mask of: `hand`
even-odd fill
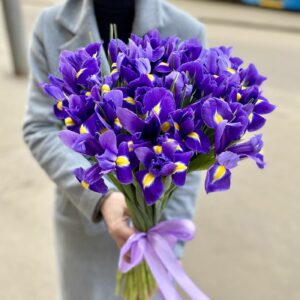
[[[108,228],[109,233],[116,243],[119,248],[121,248],[130,236],[135,233],[134,229],[128,226],[128,221],[129,217],[125,199],[122,193],[118,192],[113,192],[104,202],[101,207],[101,212],[106,223]]]

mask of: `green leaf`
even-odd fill
[[[190,163],[188,169],[188,173],[190,173],[194,171],[205,170],[209,169],[216,161],[213,149],[212,151],[211,151],[207,154],[198,154]]]

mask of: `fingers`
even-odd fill
[[[128,218],[122,220],[116,224],[115,225],[113,231],[113,235],[121,239],[126,241],[131,235],[135,233],[134,229],[130,227],[129,226],[127,222]]]

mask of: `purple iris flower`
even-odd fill
[[[200,128],[195,127],[194,111],[189,107],[182,110],[177,110],[173,113],[171,115],[174,134],[173,135],[174,139],[180,143],[182,142],[186,148],[195,152],[201,153],[205,153],[209,152],[210,148],[210,142],[207,136],[203,132]]]
[[[70,93],[79,94],[83,86],[87,86],[88,82],[91,77],[96,76],[101,72],[100,63],[99,57],[101,44],[99,43],[89,44],[86,48],[80,48],[75,52],[64,50],[61,54],[59,60],[59,69],[61,73],[67,89]]]
[[[222,191],[230,189],[230,184],[231,174],[230,169],[236,167],[239,160],[239,158],[237,154],[227,151],[220,154],[217,158],[217,162],[208,170],[205,182],[205,188],[207,193],[218,191]]]
[[[230,189],[230,184],[231,174],[230,169],[235,168],[240,160],[244,158],[249,157],[253,159],[256,163],[259,168],[263,168],[265,164],[261,152],[263,145],[262,139],[262,135],[257,135],[250,139],[249,141],[231,146],[229,147],[223,152],[217,156],[217,162],[208,170],[205,182],[205,188],[208,193],[218,191],[222,191]]]
[[[144,95],[143,106],[144,104],[143,113],[146,114],[153,114],[157,115],[159,119],[161,124],[163,124],[168,121],[169,121],[169,116],[174,110],[175,112],[175,101],[171,92],[165,88],[161,88],[157,87],[150,90]]]
[[[101,66],[100,55],[101,43],[94,43],[73,52],[65,50],[61,53],[59,61],[59,71],[61,78],[50,75],[49,82],[41,85],[44,90],[54,101],[54,112],[57,118],[63,121],[66,129],[58,135],[66,145],[75,151],[96,160],[98,163],[86,170],[80,168],[75,171],[76,176],[85,188],[104,193],[106,189],[102,176],[109,173],[114,173],[122,184],[132,184],[135,177],[141,187],[148,205],[152,205],[162,197],[166,183],[172,180],[173,184],[179,186],[184,184],[190,160],[194,157],[192,169],[197,169],[196,163],[201,162],[201,154],[207,154],[217,161],[208,171],[205,185],[207,192],[229,189],[230,184],[231,170],[237,165],[238,161],[247,158],[253,159],[260,168],[264,167],[264,160],[261,152],[262,144],[261,135],[255,136],[245,143],[240,141],[246,132],[259,130],[267,122],[264,115],[270,113],[276,108],[262,94],[260,86],[265,79],[252,63],[247,67],[241,67],[243,61],[238,57],[232,57],[232,48],[222,46],[205,50],[197,39],[181,40],[175,36],[162,38],[158,30],[154,28],[142,37],[132,34],[127,45],[120,40],[113,40],[109,43],[108,50],[111,72],[107,75],[101,74]]]
[[[176,153],[178,144],[175,142],[166,142],[161,145],[156,145],[151,148],[145,147],[140,147],[135,150],[136,155],[144,167],[145,169],[136,173],[136,177],[143,191],[147,204],[151,205],[158,201],[162,195],[164,189],[163,182],[163,178],[171,175],[173,183],[176,185],[184,185],[189,162],[194,153],[190,151],[183,153]]]
[[[102,101],[98,102],[96,107],[95,110],[101,123],[104,128],[111,129],[118,133],[122,130],[122,125],[116,113],[118,107],[121,107],[123,104],[123,95],[122,91],[118,90],[113,90],[105,93],[102,98]]]
[[[206,125],[210,128],[215,129],[215,149],[216,153],[220,153],[232,142],[240,139],[245,132],[246,128],[248,124],[248,116],[247,112],[243,110],[243,106],[238,103],[232,103],[231,105],[219,99],[211,98],[204,102],[202,108],[202,117]]]
[[[248,109],[249,113],[248,120],[249,118],[249,124],[247,128],[248,132],[256,131],[263,127],[266,122],[266,119],[262,116],[260,115],[268,114],[270,113],[276,108],[275,105],[269,103],[267,99],[261,96],[254,102],[256,103],[249,105]]]
[[[50,96],[51,98],[55,100],[54,110],[55,116],[59,119],[64,119],[68,117],[68,115],[66,112],[66,108],[68,108],[68,101],[65,94],[63,93],[62,88],[53,84],[44,83],[41,86],[46,94]]]
[[[117,179],[123,184],[128,184],[132,183],[132,179],[133,179],[131,166],[129,154],[130,149],[129,148],[128,142],[122,142],[118,147],[117,143],[117,139],[115,133],[111,130],[110,130],[100,136],[99,140],[101,145],[104,150],[104,154],[96,156],[99,165],[101,169],[101,174],[111,173],[109,172],[116,171]]]
[[[261,153],[263,147],[262,134],[258,134],[260,135],[256,135],[250,139],[250,140],[243,143],[236,144],[227,148],[227,150],[237,154],[238,155],[240,159],[248,157],[254,160],[259,168],[264,168],[265,165],[264,161],[263,156]]]
[[[108,189],[101,174],[101,170],[98,165],[99,164],[95,164],[89,168],[85,170],[82,168],[78,168],[74,170],[74,174],[83,187],[83,188],[92,190],[93,191],[104,194],[107,193]]]
[[[262,82],[266,80],[266,77],[259,74],[257,69],[254,64],[250,64],[247,69],[242,69],[239,74],[240,74],[240,76],[242,84],[243,87],[247,87],[255,85],[259,86]]]

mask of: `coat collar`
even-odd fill
[[[67,0],[65,4],[61,8],[56,16],[56,20],[71,33],[71,38],[58,47],[60,51],[66,49],[74,51],[78,48],[92,42],[101,41],[98,28],[94,9],[93,0]],[[135,0],[135,15],[132,32],[138,35],[143,35],[151,29],[162,27],[161,0]],[[102,69],[103,73],[109,73],[110,67],[104,50],[102,46],[100,57],[101,55]]]
[[[94,9],[93,0],[67,0],[63,6],[60,9],[56,17],[56,20],[74,35],[78,34],[85,29],[89,28],[91,32],[98,31],[96,21]],[[133,33],[138,35],[142,35],[151,29],[156,28],[162,27],[161,0],[136,0],[135,9],[135,17],[133,25]],[[95,38],[100,37],[98,36],[94,36]]]

